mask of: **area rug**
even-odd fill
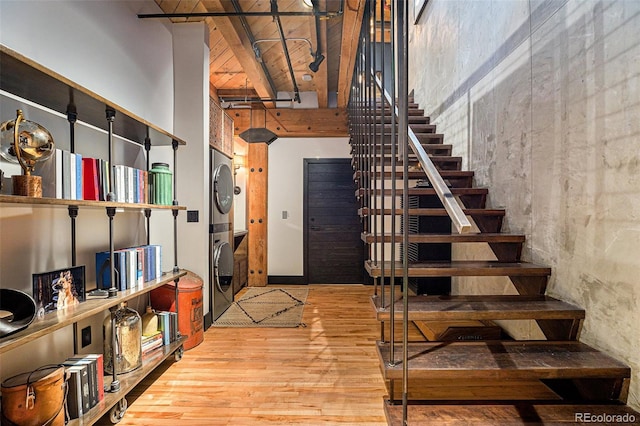
[[[221,315],[211,326],[218,327],[296,327],[305,326],[302,322],[303,311],[308,292],[307,288],[250,288]]]

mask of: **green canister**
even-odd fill
[[[172,174],[167,163],[153,163],[150,171],[151,185],[152,203],[160,205],[172,205],[173,198],[172,193]]]

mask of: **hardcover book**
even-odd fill
[[[65,370],[67,374],[68,378],[67,384],[68,388],[67,400],[67,408],[70,419],[75,419],[83,416],[84,413],[83,408],[83,399],[82,394],[83,390],[82,385],[82,376],[83,366],[66,366]]]
[[[99,201],[98,174],[96,160],[97,159],[85,157],[82,159],[83,167],[83,199],[88,200]]]

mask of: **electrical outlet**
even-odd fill
[[[83,348],[90,345],[91,343],[91,326],[87,326],[81,330],[81,347]]]
[[[187,222],[199,222],[199,211],[192,211],[188,210],[187,213]]]

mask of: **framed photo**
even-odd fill
[[[38,315],[54,311],[62,310],[70,306],[76,305],[86,300],[85,289],[85,265],[51,271],[32,275],[33,291],[33,297],[36,303]]]

